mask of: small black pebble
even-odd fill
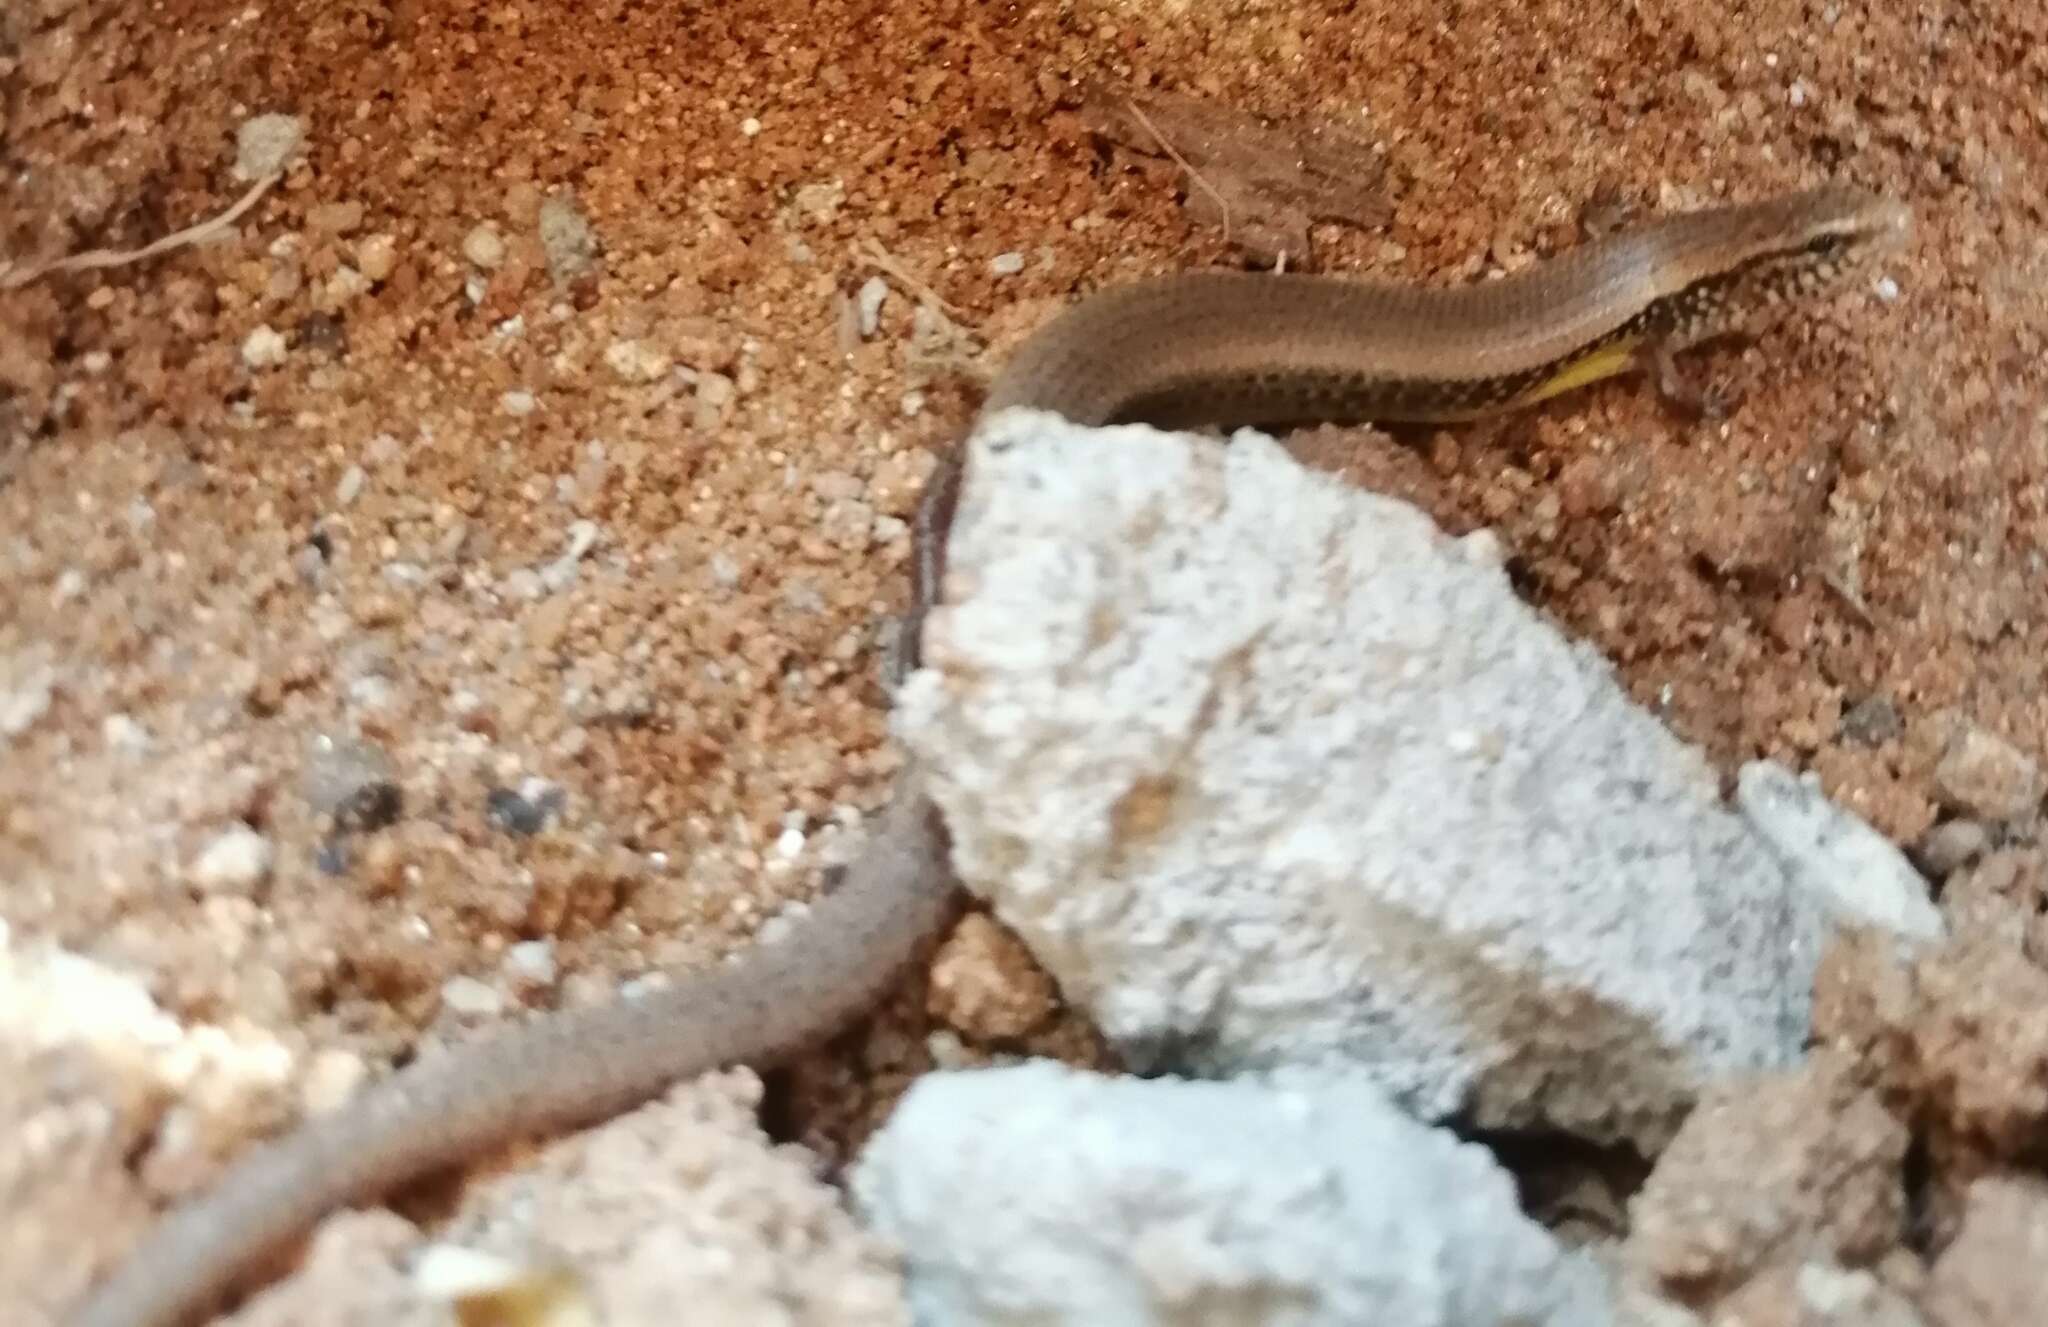
[[[1839,727],[1840,737],[1865,746],[1877,746],[1903,735],[1904,727],[1902,719],[1893,703],[1885,697],[1875,696],[1860,701],[1843,714]]]
[[[510,789],[498,787],[489,790],[486,797],[486,815],[491,824],[510,833],[524,836],[536,833],[544,826],[547,818],[547,810]]]
[[[322,873],[332,876],[344,875],[349,869],[351,857],[345,837],[336,835],[323,841],[316,852],[315,864]]]
[[[345,330],[340,320],[328,314],[316,312],[308,315],[300,321],[296,328],[297,342],[301,347],[338,356],[346,354],[348,346]]]
[[[335,810],[335,822],[338,827],[350,831],[372,831],[389,825],[398,818],[402,803],[401,791],[395,783],[386,781],[373,781],[364,784],[352,792]]]

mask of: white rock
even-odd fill
[[[8,947],[0,936],[0,1041],[29,1052],[83,1050],[104,1064],[184,1096],[204,1114],[229,1113],[280,1088],[292,1079],[293,1057],[289,1049],[270,1035],[243,1023],[227,1028],[210,1024],[182,1025],[156,1005],[139,979],[74,953],[43,944]]]
[[[955,867],[1111,1038],[1131,1068],[1214,1076],[1263,1068],[1353,1066],[1428,1118],[1464,1109],[1482,1126],[1540,1125],[1656,1145],[1705,1082],[1726,1072],[1785,1065],[1801,1052],[1826,910],[1727,807],[1703,758],[1628,700],[1595,650],[1568,642],[1514,596],[1488,540],[1452,540],[1410,505],[1350,489],[1296,465],[1272,440],[1244,431],[1229,445],[1136,427],[1091,431],[1018,410],[995,418],[972,439],[943,603],[925,625],[925,666],[906,680],[894,711],[900,737],[935,773],[931,788],[953,831]]]
[[[492,987],[472,977],[459,975],[444,981],[441,994],[444,1007],[457,1018],[467,1021],[494,1019],[503,1013],[504,1001],[500,993]]]
[[[29,654],[0,656],[0,738],[11,738],[24,734],[48,712],[61,681],[60,675],[56,668]]]
[[[858,290],[855,297],[855,303],[859,333],[862,338],[872,338],[878,329],[880,313],[889,293],[888,285],[880,276],[871,276]]]
[[[266,881],[272,867],[274,851],[269,841],[247,825],[236,824],[223,831],[206,846],[194,862],[190,873],[193,885],[204,892],[247,894]]]
[[[1588,1258],[1565,1250],[1517,1208],[1514,1183],[1483,1148],[1415,1123],[1357,1081],[1281,1088],[1248,1080],[1214,1083],[1096,1076],[1043,1060],[1012,1068],[931,1073],[914,1085],[860,1159],[852,1182],[856,1201],[876,1231],[905,1245],[913,1319],[947,1327],[1011,1327],[1025,1322],[1095,1327],[1508,1327],[1601,1327],[1612,1320],[1605,1278]]]
[[[297,117],[280,113],[269,113],[251,117],[238,126],[236,140],[237,148],[234,172],[239,179],[249,183],[267,175],[282,172],[299,152],[304,140],[304,123]]]
[[[245,366],[254,369],[279,366],[287,359],[287,345],[283,335],[266,324],[260,324],[249,332],[242,343],[240,353]]]
[[[673,359],[660,349],[635,339],[621,338],[610,343],[605,350],[605,362],[621,380],[634,383],[654,382],[667,375],[673,365]]]
[[[521,942],[508,947],[504,956],[503,967],[506,974],[521,984],[546,987],[554,984],[558,976],[558,966],[552,940],[534,940]]]
[[[109,748],[126,753],[135,754],[147,751],[150,745],[150,735],[147,729],[126,713],[108,714],[101,722],[102,739]]]
[[[1738,772],[1737,803],[1764,840],[1775,850],[1793,882],[1814,890],[1824,905],[1848,922],[1881,926],[1912,940],[1937,940],[1946,932],[1941,914],[1929,898],[1924,878],[1889,839],[1827,798],[1814,774],[1801,778],[1773,761],[1752,761]]]

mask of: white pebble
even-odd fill
[[[1897,283],[1893,278],[1886,276],[1876,281],[1874,289],[1875,293],[1880,300],[1888,303],[1896,300],[1900,294],[1900,289]]]
[[[503,961],[505,972],[519,982],[539,986],[552,986],[558,977],[558,968],[552,943],[544,939],[516,943],[506,950]]]
[[[191,882],[204,892],[248,893],[266,879],[272,867],[273,849],[268,840],[247,826],[238,824],[222,832],[200,853],[191,870]]]
[[[529,417],[537,408],[537,400],[532,392],[520,388],[504,392],[500,398],[500,407],[506,413],[515,417]]]
[[[801,854],[806,843],[806,836],[801,829],[791,828],[782,832],[778,837],[776,843],[776,852],[784,859],[793,860]]]
[[[247,335],[241,347],[241,357],[246,366],[253,369],[280,366],[286,360],[287,348],[284,336],[266,324],[260,324]]]
[[[742,121],[740,128],[742,135],[748,138],[753,138],[761,132],[762,127],[761,123],[757,118],[750,116]]]
[[[502,1014],[504,1000],[494,988],[472,977],[456,976],[444,982],[441,993],[443,1005],[449,1013],[463,1019],[486,1019]]]
[[[517,600],[531,600],[541,598],[547,588],[539,572],[529,568],[519,568],[508,573],[501,584],[501,593],[507,598]]]
[[[889,293],[887,283],[879,275],[868,279],[860,288],[856,295],[855,300],[859,331],[863,339],[872,337],[878,329],[880,312]]]
[[[995,256],[990,263],[990,271],[998,277],[1016,275],[1025,268],[1025,255],[1015,250]]]
[[[487,271],[494,270],[502,264],[505,256],[504,241],[494,227],[486,222],[473,228],[462,241],[462,253],[473,265]]]
[[[237,127],[235,173],[241,180],[252,182],[261,177],[281,172],[303,144],[303,123],[299,118],[281,113],[271,113],[252,117]]]
[[[340,266],[322,287],[322,298],[330,306],[339,307],[369,291],[370,283],[355,267],[345,264]]]
[[[627,382],[654,382],[665,376],[673,366],[672,358],[657,348],[632,338],[622,338],[611,343],[603,354],[608,365],[618,377]]]
[[[340,1049],[328,1049],[315,1054],[310,1062],[299,1091],[300,1104],[307,1114],[316,1115],[328,1113],[348,1103],[357,1089],[368,1076],[367,1066],[359,1056]]]
[[[103,740],[110,749],[132,753],[144,751],[149,747],[149,732],[129,715],[117,713],[104,717],[101,726]]]
[[[342,475],[336,486],[335,500],[338,506],[346,507],[359,496],[366,483],[366,473],[360,465],[351,465]]]
[[[1795,108],[1804,107],[1808,100],[1808,92],[1803,82],[1795,81],[1790,86],[1788,96],[1791,105]]]

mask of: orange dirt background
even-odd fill
[[[1862,287],[1704,367],[1740,396],[1726,422],[1678,418],[1639,380],[1601,386],[1506,421],[1404,438],[1322,429],[1295,440],[1303,456],[1420,503],[1451,529],[1497,528],[1529,598],[1615,661],[1629,690],[1728,770],[1757,755],[1816,770],[1834,797],[1910,848],[1945,815],[1932,771],[1953,731],[1972,726],[2032,755],[2048,748],[2044,634],[2043,227],[2048,17],[2038,4],[1629,3],[992,3],[831,0],[596,5],[24,0],[0,16],[0,257],[139,245],[228,205],[236,126],[263,111],[303,117],[306,150],[230,241],[0,292],[0,655],[47,705],[0,752],[0,917],[134,972],[181,1019],[248,1018],[305,1047],[344,1047],[375,1064],[464,1021],[445,1006],[451,978],[494,980],[511,944],[549,940],[561,977],[505,1004],[577,1002],[646,970],[708,961],[818,884],[816,843],[778,869],[778,839],[876,803],[891,771],[874,645],[903,592],[907,538],[847,535],[844,503],[907,517],[931,457],[967,426],[986,366],[1056,302],[1109,280],[1242,258],[1184,182],[1087,132],[1082,90],[1176,91],[1261,114],[1321,119],[1381,154],[1386,225],[1315,227],[1315,266],[1417,280],[1465,280],[1577,243],[1588,208],[1645,213],[1845,178],[1908,200],[1919,220],[1888,300]],[[836,1148],[923,1056],[915,990],[892,1021],[804,1069],[791,1129]],[[330,874],[299,773],[318,734],[358,736],[388,755],[405,807]],[[895,277],[875,336],[846,343],[843,305],[869,277],[872,243],[992,349],[913,338],[913,294]],[[274,845],[271,877],[253,898],[194,889],[187,864],[237,819]],[[537,216],[544,198],[572,196],[602,247],[595,275],[561,284],[548,273]],[[534,777],[562,788],[561,821],[529,837],[493,825],[485,798]],[[581,520],[597,535],[571,586],[527,594]],[[284,338],[276,363],[243,355],[261,327]],[[1024,1042],[1092,1055],[1084,1029]],[[470,252],[485,224],[504,242],[489,271]],[[2031,851],[2032,817],[1986,831]]]

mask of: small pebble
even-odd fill
[[[331,1048],[316,1053],[310,1062],[299,1092],[300,1104],[308,1115],[325,1114],[346,1104],[368,1076],[367,1066],[359,1055],[343,1050]]]
[[[699,431],[711,431],[720,423],[737,392],[733,380],[719,373],[708,372],[699,374],[695,387],[693,424]]]
[[[496,229],[487,222],[472,228],[464,238],[461,246],[464,257],[474,265],[486,271],[496,270],[505,259],[505,244]]]
[[[667,375],[673,366],[672,358],[658,349],[638,340],[628,338],[614,341],[606,348],[604,355],[607,365],[622,381],[634,383],[651,383],[661,379]]]
[[[546,825],[547,815],[543,808],[509,788],[495,787],[488,790],[485,801],[487,819],[494,827],[519,836],[528,836],[539,832]]]
[[[1991,843],[1991,836],[1986,826],[1974,820],[1960,819],[1937,824],[1924,835],[1914,854],[1923,871],[1934,880],[1943,880],[1987,852]]]
[[[372,830],[392,823],[399,815],[402,799],[388,755],[371,743],[358,740],[337,740],[324,736],[315,739],[301,778],[302,795],[315,814],[332,817],[339,828],[350,830]]]
[[[1894,704],[1883,696],[1873,696],[1858,702],[1844,713],[1840,722],[1840,734],[1846,740],[1865,746],[1878,746],[1903,736],[1904,724]]]
[[[304,137],[303,122],[297,117],[280,113],[256,115],[244,122],[237,128],[234,172],[239,179],[248,182],[283,171],[302,146]]]
[[[598,246],[596,235],[573,196],[553,195],[544,200],[539,210],[538,228],[545,259],[551,275],[558,284],[565,285],[596,269]]]
[[[553,943],[547,940],[534,940],[514,944],[506,950],[503,961],[504,970],[509,977],[523,985],[535,987],[552,987],[558,978],[559,970]]]
[[[353,857],[344,837],[338,834],[329,837],[319,845],[314,858],[316,868],[324,874],[331,876],[339,876],[347,873]]]
[[[368,292],[371,282],[353,266],[343,264],[334,273],[322,286],[321,297],[326,306],[337,308]]]
[[[246,825],[236,825],[222,832],[201,853],[194,863],[191,872],[192,884],[205,893],[249,894],[268,877],[273,862],[273,849],[268,840]]]
[[[1947,805],[1977,819],[1995,822],[2016,820],[2032,812],[2043,794],[2037,762],[1998,736],[1973,724],[1965,726],[1951,738],[1934,772],[1936,786]]]
[[[372,283],[380,282],[389,278],[397,265],[397,247],[395,238],[386,232],[366,237],[356,245],[355,254],[357,270]]]
[[[528,601],[538,599],[547,593],[548,588],[540,573],[531,568],[517,568],[507,574],[500,584],[500,593],[509,600]]]
[[[365,216],[365,206],[358,200],[321,202],[309,208],[306,214],[307,229],[314,232],[340,236],[349,234],[360,226]]]
[[[285,339],[281,334],[266,324],[260,324],[248,333],[241,346],[240,354],[245,366],[254,369],[275,367],[284,363],[287,356],[287,347]]]
[[[880,276],[868,278],[859,289],[855,297],[858,330],[863,339],[872,338],[878,330],[880,313],[889,293],[888,285]]]
[[[1025,264],[1025,256],[1022,252],[1012,251],[995,256],[990,263],[990,270],[995,276],[1002,277],[1013,276],[1023,271]]]
[[[805,184],[796,190],[793,200],[796,210],[807,219],[820,223],[828,223],[835,220],[844,201],[845,191],[844,185],[838,181]]]
[[[757,118],[749,116],[741,122],[740,131],[744,137],[752,138],[758,135],[762,129],[761,123]]]
[[[456,1017],[467,1020],[487,1020],[502,1015],[505,1001],[498,991],[491,986],[472,977],[456,976],[445,982],[441,990],[443,1007]]]
[[[524,417],[532,415],[537,408],[537,400],[532,392],[521,389],[516,389],[504,392],[500,398],[500,407],[506,414],[516,417]]]
[[[361,494],[367,478],[366,473],[360,465],[351,465],[342,475],[336,486],[335,500],[338,506],[347,507]]]
[[[108,748],[129,753],[137,753],[147,750],[149,743],[149,732],[129,715],[116,713],[108,716],[102,721],[102,736]]]
[[[297,325],[295,332],[298,345],[309,350],[330,354],[342,354],[347,348],[346,330],[342,322],[331,314],[316,311],[307,314]]]

